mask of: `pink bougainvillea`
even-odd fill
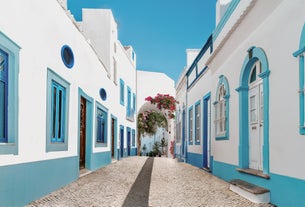
[[[171,119],[175,118],[175,115],[174,115],[176,108],[176,104],[180,103],[172,96],[168,94],[160,94],[158,93],[154,98],[150,96],[144,99],[152,104],[156,105],[156,107],[160,110],[165,110],[167,111],[167,115],[169,119]]]

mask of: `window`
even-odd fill
[[[131,101],[132,97],[131,97],[132,95],[130,87],[127,86],[127,101],[126,112],[126,116],[128,120],[133,121],[134,121],[134,112],[132,107],[131,106]]]
[[[300,134],[305,135],[305,84],[304,75],[305,73],[304,68],[305,62],[304,64],[305,46],[305,24],[304,24],[302,32],[300,41],[299,50],[298,50],[295,52],[293,54],[294,57],[298,58],[299,62],[299,127],[300,125],[299,132]]]
[[[72,50],[68,45],[64,45],[61,50],[61,54],[62,60],[66,67],[70,69],[71,68],[73,67],[74,63],[74,56]]]
[[[225,76],[221,75],[219,78],[219,80],[216,93],[216,101],[214,102],[215,110],[215,129],[216,139],[219,140],[224,139],[228,139],[229,121],[229,87],[228,82]]]
[[[120,104],[124,106],[124,92],[125,84],[123,80],[121,78],[120,81]]]
[[[201,108],[200,101],[198,101],[195,105],[195,144],[200,144],[201,127]]]
[[[47,74],[47,137],[47,151],[63,151],[68,149],[68,118],[69,104],[68,106],[69,100],[69,83],[63,79],[52,70],[48,69]]]
[[[105,89],[103,88],[102,87],[99,91],[100,96],[103,101],[105,101],[107,98],[107,94]]]
[[[3,143],[7,143],[7,114],[8,116],[7,110],[8,86],[8,54],[3,51],[0,48],[0,142]]]
[[[133,128],[132,133],[132,147],[135,147],[135,130]]]
[[[133,105],[132,109],[133,107],[133,112],[136,113],[136,95],[137,94],[133,93]]]
[[[66,107],[65,105],[66,99],[65,101],[66,95],[66,88],[61,85],[53,80],[52,79],[51,100],[51,109],[52,113],[51,117],[51,125],[52,123],[51,129],[52,131],[51,142],[64,142],[65,140],[65,130],[66,130],[64,125],[66,117],[65,116]]]
[[[106,110],[103,106],[96,102],[96,140],[96,146],[100,146],[104,147],[107,146],[107,134],[108,118],[107,120],[108,113],[107,108]]]
[[[19,60],[19,55],[20,47],[13,42],[12,40],[0,32],[0,144],[0,154],[18,154],[18,88]]]
[[[193,144],[193,107],[190,107],[189,110],[189,144]]]

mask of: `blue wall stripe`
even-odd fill
[[[39,198],[53,191],[70,183],[75,180],[79,177],[78,160],[78,156],[70,157],[36,162],[19,164],[17,165],[4,166],[0,167],[0,206],[10,207],[18,207],[23,206],[30,202]]]
[[[202,168],[203,166],[203,155],[201,154],[194,153],[188,152],[187,155],[187,163],[188,163],[197,167]]]
[[[241,179],[254,184],[261,186],[270,190],[271,199],[271,203],[280,206],[305,206],[305,198],[304,194],[305,190],[305,180],[298,179],[286,176],[270,173],[270,179],[266,179],[251,175],[243,173],[241,173],[236,170],[237,166],[221,162],[215,161],[213,163],[213,173],[214,175],[223,179],[229,181],[233,179]]]

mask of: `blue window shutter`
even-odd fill
[[[8,89],[8,78],[7,80],[8,72],[8,55],[4,52],[1,49],[0,52],[0,143],[2,142],[6,143],[7,141],[7,107]]]
[[[65,126],[64,128],[65,122],[65,88],[60,85],[54,81],[52,81],[52,89],[51,94],[52,92],[51,105],[51,109],[52,113],[51,118],[52,122],[50,123],[52,124],[51,129],[52,134],[51,139],[52,142],[64,142],[65,140]]]

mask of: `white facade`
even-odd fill
[[[233,179],[241,179],[258,185],[270,190],[271,203],[281,206],[296,206],[305,205],[304,197],[301,192],[305,190],[305,168],[302,164],[303,150],[305,146],[303,126],[304,114],[303,84],[304,78],[304,64],[305,26],[304,1],[258,1],[252,0],[242,1],[232,0],[226,7],[225,13],[221,14],[216,28],[211,36],[186,73],[187,84],[186,95],[188,112],[196,107],[197,104],[203,104],[206,94],[210,94],[210,107],[208,113],[202,108],[201,119],[203,123],[200,133],[200,142],[196,143],[196,128],[195,111],[192,118],[188,113],[186,130],[187,144],[187,162],[199,167],[208,169],[215,175],[229,181]],[[180,86],[176,94],[182,94],[184,89]],[[195,71],[205,67],[205,72]],[[210,138],[210,142],[205,143],[205,138]],[[206,121],[208,127],[204,129]],[[208,136],[201,133],[208,132]],[[206,148],[210,150],[207,154]],[[218,11],[217,15],[223,12]]]
[[[136,56],[131,46],[123,47],[117,37],[117,26],[110,10],[103,10],[83,9],[83,23],[76,22],[65,8],[66,1],[60,2],[49,0],[43,1],[31,0],[24,2],[8,1],[0,9],[1,13],[0,24],[1,29],[0,38],[1,55],[8,54],[8,99],[8,112],[7,125],[2,125],[3,129],[8,131],[8,135],[0,144],[0,182],[0,206],[22,206],[29,202],[78,178],[81,161],[81,150],[85,150],[83,167],[89,170],[94,170],[110,163],[114,159],[120,159],[122,150],[124,157],[128,155],[136,155],[136,125],[135,103],[136,99]],[[61,123],[65,125],[59,135],[60,141],[54,142],[47,137],[54,136],[53,127],[62,127]],[[121,89],[120,80],[124,80],[124,106],[120,102],[120,93]],[[98,124],[100,119],[99,110],[104,112],[102,125]],[[124,133],[121,138],[120,126],[124,127]],[[81,141],[82,133],[85,133],[85,142]],[[120,144],[122,137],[124,141],[123,148]],[[128,101],[128,90],[131,95]],[[7,190],[7,186],[11,186],[11,190]],[[51,120],[56,117],[53,125]],[[86,131],[81,131],[83,125]],[[82,110],[85,104],[86,110]],[[98,135],[102,136],[100,141]]]
[[[175,89],[173,80],[163,73],[143,71],[137,70],[137,98],[138,114],[147,110],[158,110],[155,106],[146,101],[145,102],[145,98],[149,96],[154,97],[158,94],[168,94],[175,97]],[[168,119],[168,129],[164,131],[164,137],[168,142],[168,149],[170,146],[170,141],[174,141],[174,132],[175,128],[173,119]],[[141,142],[141,150],[145,143],[147,146],[152,146],[155,140],[156,141],[155,137],[145,136],[141,139],[144,139],[144,142]],[[166,151],[168,152],[167,156],[171,156],[169,150]],[[159,131],[161,130],[163,134],[163,129],[158,129]]]

